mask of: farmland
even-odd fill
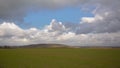
[[[11,49],[0,49],[0,68],[120,68],[120,49],[118,48],[15,48]]]

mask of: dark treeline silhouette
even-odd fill
[[[7,48],[5,49],[10,48],[11,48],[11,46],[0,46],[0,48]]]

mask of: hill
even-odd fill
[[[4,46],[0,46],[0,48],[62,48],[69,47],[69,46],[62,44],[32,44],[30,45],[17,46],[10,46],[6,45]]]
[[[30,44],[32,45],[28,45],[16,46],[10,46],[8,45],[0,46],[0,48],[120,48],[120,46],[72,46],[61,44]]]

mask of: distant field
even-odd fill
[[[107,48],[103,49],[87,48],[76,48],[78,49],[72,48],[20,48],[18,49],[0,49],[0,68],[120,68],[120,49],[115,48],[115,49],[108,48],[107,50]]]

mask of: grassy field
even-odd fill
[[[19,48],[21,49],[0,49],[0,68],[120,68],[120,49],[103,49],[87,48],[81,48],[77,49],[71,48],[25,48],[27,49],[23,48]]]

